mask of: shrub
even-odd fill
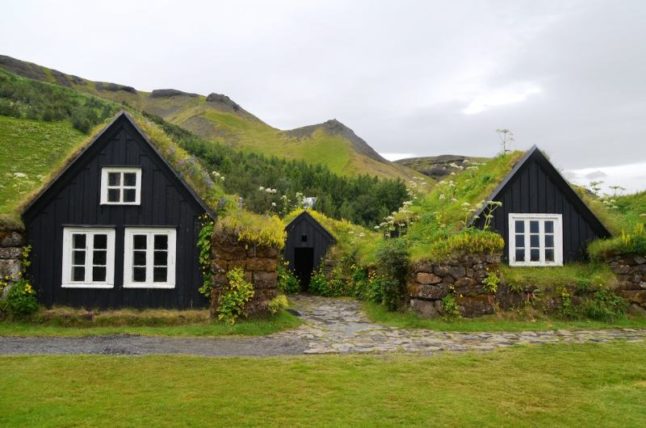
[[[501,281],[500,277],[494,272],[488,272],[487,276],[483,281],[484,288],[491,294],[495,294]]]
[[[2,303],[2,310],[8,312],[11,316],[18,317],[24,317],[32,314],[38,310],[38,303],[36,299],[36,294],[30,283],[25,279],[21,279],[8,286],[11,287],[10,288],[6,298]]]
[[[278,289],[284,293],[288,294],[292,294],[297,293],[301,290],[301,285],[299,280],[289,268],[287,260],[282,262],[278,264],[277,270],[278,282]]]
[[[398,239],[390,239],[385,241],[377,251],[377,268],[378,274],[382,277],[381,284],[381,291],[383,304],[390,310],[395,310],[401,306],[405,299],[406,295],[406,283],[409,267],[409,255],[405,241]]]
[[[621,235],[615,238],[593,241],[588,247],[588,253],[593,260],[603,260],[609,257],[626,254],[633,254],[646,255],[646,229],[644,224],[637,224],[631,232],[622,231]]]
[[[290,305],[287,298],[284,294],[280,294],[271,300],[268,305],[268,309],[271,314],[276,314],[281,311],[285,309]]]
[[[218,319],[233,325],[244,312],[245,304],[253,297],[254,293],[253,285],[249,282],[245,280],[244,272],[242,268],[238,267],[227,272],[226,276],[228,280],[228,284],[224,288],[219,298],[218,305]]]
[[[328,281],[325,274],[321,268],[312,273],[309,286],[309,290],[312,294],[316,294],[324,296],[329,296]]]
[[[593,297],[585,300],[581,303],[580,311],[585,317],[596,320],[607,321],[611,321],[624,316],[628,306],[626,301],[621,297],[609,290],[603,289],[594,293]]]
[[[454,295],[453,294],[449,294],[442,298],[442,306],[444,314],[447,318],[459,318],[461,315],[459,306]]]
[[[415,258],[422,258],[434,261],[444,261],[448,259],[453,258],[465,253],[491,254],[502,251],[504,247],[504,240],[498,233],[470,228],[456,234],[450,235],[438,240],[426,247],[416,247]]]

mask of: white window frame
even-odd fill
[[[563,231],[562,214],[544,214],[510,213],[509,216],[508,230],[509,266],[563,266]],[[530,241],[529,222],[533,220],[539,221],[539,261],[530,261]],[[545,221],[554,221],[554,261],[545,261]],[[524,237],[525,261],[516,261],[516,255],[515,222],[522,219],[525,223],[523,235]]]
[[[123,288],[142,288],[165,289],[171,289],[175,288],[176,278],[176,229],[172,228],[154,228],[126,227],[124,233],[124,267]],[[154,235],[159,235],[163,234],[168,236],[167,253],[167,282],[153,282],[154,260]],[[146,256],[146,282],[137,282],[133,281],[133,245],[134,235],[147,235]]]
[[[63,233],[62,288],[114,288],[115,249],[115,238],[116,234],[114,228],[93,228],[71,227],[64,227]],[[98,234],[107,234],[106,255],[106,277],[105,281],[88,281],[91,276],[93,266],[94,236]],[[72,245],[74,234],[83,234],[86,236],[85,257],[85,281],[72,281],[73,253],[74,249]],[[92,241],[92,247],[90,247],[90,241]]]
[[[104,167],[101,171],[101,178],[100,201],[100,205],[140,205],[141,201],[141,195],[142,179],[141,181],[142,172],[141,168],[135,167]],[[135,173],[136,179],[135,186],[125,186],[123,176],[124,173]],[[124,189],[135,189],[135,202],[123,202]],[[108,189],[120,189],[120,201],[112,202],[108,200]],[[109,186],[108,175],[111,173],[119,173],[121,176],[119,186]]]

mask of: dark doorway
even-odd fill
[[[314,248],[294,248],[294,267],[295,273],[300,282],[302,290],[307,290],[309,286],[314,266]]]

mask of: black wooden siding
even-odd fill
[[[208,301],[197,292],[201,282],[196,243],[199,230],[199,217],[206,211],[168,166],[141,136],[124,114],[102,134],[24,214],[29,242],[32,246],[30,274],[42,303],[48,306],[55,304],[89,308],[146,307],[185,308],[205,306]],[[115,252],[114,289],[94,289],[62,288],[63,228],[69,226],[110,226],[115,228]],[[123,289],[124,228],[131,226],[160,227],[176,228],[176,280],[174,289]],[[101,168],[111,166],[132,166],[142,168],[141,204],[137,206],[100,205]]]
[[[314,269],[318,268],[329,247],[335,243],[335,240],[330,233],[311,216],[307,212],[303,212],[286,227],[287,234],[286,243],[284,250],[284,258],[289,261],[289,268],[294,270],[294,256],[296,248],[313,248],[314,256]],[[307,236],[307,242],[302,242],[302,236]]]
[[[504,260],[508,261],[509,247],[509,213],[517,213],[562,214],[563,240],[563,259],[564,263],[587,260],[586,249],[589,242],[595,239],[611,236],[607,230],[584,204],[574,191],[547,159],[538,149],[534,148],[527,155],[525,159],[521,160],[521,164],[494,194],[493,200],[502,202],[502,206],[494,210],[491,228],[501,234],[505,241]],[[475,223],[480,228],[484,222],[484,216],[482,213]]]

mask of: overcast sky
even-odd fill
[[[381,153],[491,155],[500,150],[495,128],[509,128],[515,133],[514,148],[525,149],[535,144],[545,150],[558,166],[567,170],[640,163],[646,183],[646,1],[632,1],[336,1],[152,1],[147,4],[133,0],[103,2],[22,0],[4,3],[0,17],[0,53],[91,79],[127,84],[143,90],[170,87],[203,94],[222,92],[271,125],[285,130],[337,117]]]

